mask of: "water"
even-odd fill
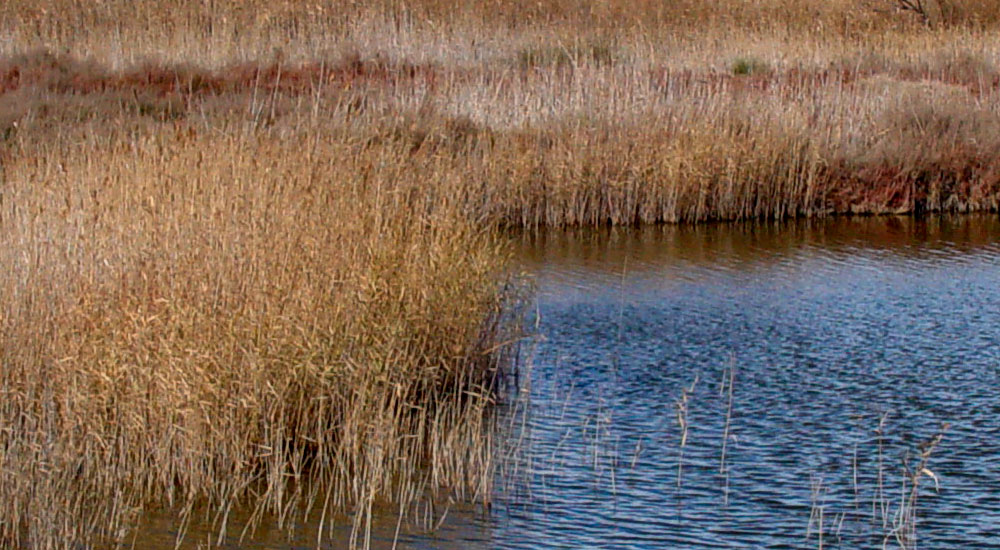
[[[903,457],[917,464],[918,445],[951,423],[926,465],[940,482],[925,474],[916,504],[917,535],[920,548],[984,547],[1000,529],[1000,404],[996,390],[1000,363],[1000,226],[995,218],[954,218],[945,220],[875,219],[754,226],[672,227],[625,231],[551,233],[525,245],[524,267],[537,275],[539,328],[544,338],[533,354],[525,463],[540,473],[528,476],[522,489],[533,497],[526,506],[512,508],[492,531],[493,547],[712,548],[817,548],[822,508],[824,547],[875,548],[897,526],[903,479]],[[687,439],[682,456],[678,400],[693,386],[686,404]],[[725,384],[731,367],[734,381],[725,463],[721,455],[730,396]],[[877,430],[884,415],[881,468]]]
[[[513,456],[499,478],[495,506],[488,518],[467,509],[451,515],[435,535],[405,532],[397,548],[535,549],[540,548],[871,548],[894,547],[914,526],[919,549],[992,547],[1000,524],[1000,220],[986,216],[930,219],[876,218],[768,224],[551,232],[518,244],[518,265],[536,281],[538,337],[526,344],[521,394],[515,404]],[[944,437],[928,456],[915,501],[904,460],[912,471],[921,463],[921,444],[941,432]],[[375,529],[378,547],[391,547],[394,519]],[[313,547],[315,536],[303,539],[249,547],[272,548]],[[914,516],[901,514],[913,503]]]

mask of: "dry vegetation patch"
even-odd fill
[[[43,157],[8,155],[4,164],[2,318],[2,427],[0,500],[5,502],[0,538],[48,548],[120,533],[144,507],[248,504],[281,516],[303,500],[320,500],[333,512],[364,511],[379,501],[409,502],[440,486],[469,498],[482,497],[491,474],[488,415],[499,366],[487,349],[494,345],[501,311],[500,252],[489,232],[470,225],[444,181],[436,192],[426,191],[397,151],[364,149],[317,131],[290,137],[220,136],[158,123],[128,142],[80,137],[81,143],[52,143]]]

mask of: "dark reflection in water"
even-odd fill
[[[320,524],[318,513],[310,514],[310,520],[299,523],[290,529],[276,527],[274,517],[264,516],[256,529],[247,533],[242,532],[251,520],[251,510],[235,508],[228,517],[223,536],[219,536],[218,522],[213,522],[212,516],[192,518],[179,547],[185,549],[216,549],[227,550],[242,549],[265,550],[313,550],[318,547],[326,549],[345,549],[351,547],[352,538],[351,520],[343,517]],[[417,522],[398,522],[398,514],[386,509],[377,515],[371,526],[369,547],[374,550],[460,550],[489,547],[483,542],[489,540],[489,523],[480,512],[469,506],[451,506],[446,515],[438,508],[433,528],[428,528]],[[148,514],[135,538],[124,541],[138,550],[160,550],[175,549],[178,523],[174,514]],[[355,547],[364,548],[363,542],[355,538]]]
[[[1000,531],[1000,220],[986,216],[930,219],[872,218],[785,223],[552,232],[522,239],[517,264],[537,281],[538,341],[526,346],[527,366],[513,419],[512,458],[500,472],[495,507],[487,518],[468,510],[453,512],[436,535],[406,534],[398,548],[865,548],[900,547],[893,535],[904,493],[903,460],[947,421],[951,425],[926,465],[939,481],[923,476],[916,505],[918,548],[936,549],[991,547]],[[307,548],[315,545],[316,526],[306,527],[296,540],[243,544],[247,548]],[[391,548],[396,519],[390,515],[375,527],[375,547]],[[734,381],[723,463],[731,367]],[[150,536],[170,534],[153,526]],[[688,428],[683,449],[681,419]],[[346,535],[327,547],[346,545]]]

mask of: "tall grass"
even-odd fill
[[[81,5],[52,0],[39,4],[10,1],[0,11],[2,26],[0,88],[17,97],[0,115],[3,134],[41,112],[24,102],[71,101],[82,114],[117,102],[139,115],[175,120],[254,108],[258,122],[266,126],[282,115],[317,115],[316,104],[340,103],[330,123],[410,141],[414,151],[432,156],[439,146],[450,149],[448,171],[465,175],[479,219],[507,226],[618,224],[858,213],[995,210],[1000,190],[996,131],[1000,124],[1000,49],[993,38],[1000,24],[993,2],[970,0],[944,2],[936,22],[924,22],[887,0],[811,2],[791,0],[662,3],[553,1],[486,6],[445,0],[324,5],[301,2],[169,4],[142,2],[103,2]]]
[[[557,1],[482,4],[441,0],[360,3],[9,0],[0,9],[0,434],[0,542],[49,549],[120,536],[151,506],[227,509],[236,502],[285,517],[302,503],[363,519],[378,501],[404,505],[442,488],[464,497],[488,498],[493,455],[487,427],[503,334],[503,250],[496,228],[818,216],[832,213],[997,210],[1000,193],[1000,48],[994,38],[1000,22],[991,0],[951,2],[935,21],[921,21],[880,2],[774,0],[709,2]]]
[[[332,513],[357,512],[362,519],[380,501],[409,503],[443,487],[449,495],[486,499],[491,470],[488,417],[498,365],[489,350],[499,336],[501,250],[491,235],[455,213],[457,206],[445,180],[429,191],[403,155],[389,147],[369,152],[319,131],[283,136],[202,134],[194,129],[161,125],[128,137],[67,132],[40,143],[14,145],[5,157],[0,246],[3,267],[0,327],[0,465],[0,541],[37,547],[71,547],[76,542],[117,535],[147,506],[226,508],[237,502],[282,516],[305,500]]]

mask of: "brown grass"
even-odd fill
[[[333,513],[370,510],[376,502],[403,506],[436,490],[487,499],[492,469],[488,422],[502,334],[504,253],[496,229],[868,213],[997,210],[1000,196],[1000,51],[1000,18],[992,0],[951,1],[926,23],[879,0],[674,2],[576,1],[475,3],[435,0],[375,3],[43,1],[11,0],[0,5],[0,265],[0,544],[53,548],[123,536],[148,507],[225,509],[234,502],[286,517],[303,502]]]
[[[10,150],[5,158],[0,247],[4,269],[0,326],[0,387],[1,541],[43,548],[117,535],[147,506],[225,506],[239,502],[281,515],[304,499],[333,512],[366,512],[376,502],[409,502],[441,488],[465,498],[485,498],[491,471],[487,424],[497,364],[487,350],[498,339],[500,251],[491,235],[462,218],[447,180],[427,191],[406,154],[389,147],[369,150],[318,130],[284,137],[200,132],[191,127],[153,124],[141,136],[83,135],[70,131]]]

